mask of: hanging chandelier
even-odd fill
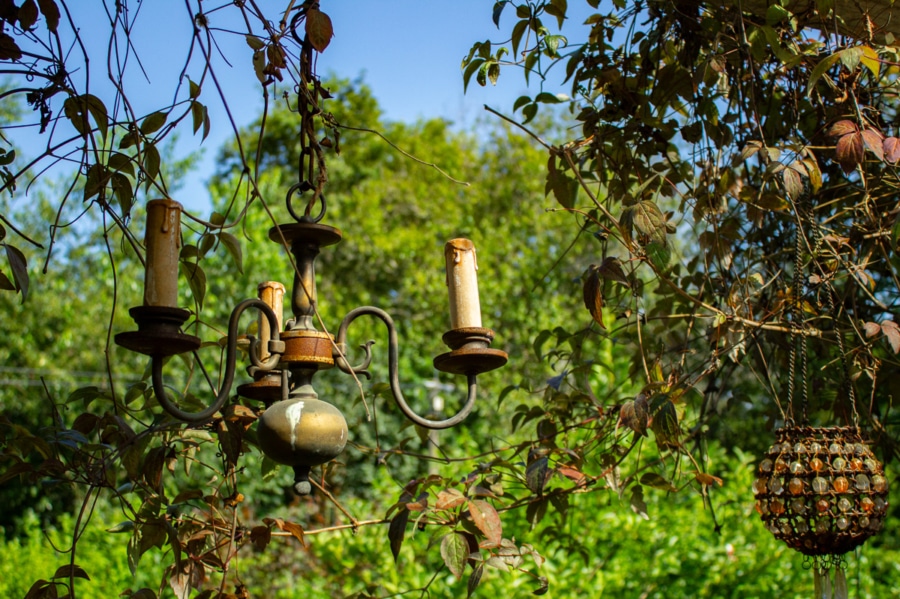
[[[390,389],[397,406],[412,423],[430,429],[445,429],[461,423],[476,405],[477,375],[503,366],[509,358],[505,352],[490,347],[495,332],[482,326],[475,245],[469,239],[453,239],[445,245],[446,273],[450,305],[450,329],[442,336],[450,351],[434,357],[433,366],[440,371],[466,377],[467,397],[456,415],[438,421],[422,417],[408,405],[401,390],[399,374],[399,339],[391,316],[379,307],[365,306],[349,311],[333,336],[318,317],[315,264],[321,249],[338,243],[343,238],[340,229],[322,223],[327,208],[323,187],[327,177],[314,119],[322,116],[321,101],[329,96],[313,72],[314,48],[305,35],[302,39],[295,31],[305,12],[299,10],[290,27],[301,46],[298,97],[300,157],[298,182],[287,193],[286,204],[293,221],[270,228],[269,239],[289,250],[294,277],[290,298],[291,319],[282,322],[285,287],[279,282],[261,282],[257,297],[240,302],[232,311],[228,326],[221,386],[207,407],[197,412],[185,411],[169,398],[162,372],[167,357],[199,349],[200,338],[183,333],[181,326],[191,317],[191,312],[178,306],[177,278],[181,241],[181,205],[168,198],[147,202],[145,287],[143,305],[130,309],[138,330],[116,334],[116,344],[151,357],[152,384],[156,399],[166,412],[182,422],[200,424],[214,417],[229,401],[235,374],[242,314],[249,309],[258,311],[258,337],[249,336],[250,381],[237,387],[237,395],[264,405],[258,424],[258,442],[263,453],[275,462],[293,467],[295,493],[310,494],[309,470],[340,455],[349,437],[345,418],[337,407],[320,399],[312,383],[315,373],[334,367],[354,377],[369,376],[372,340],[361,346],[365,354],[359,365],[348,361],[348,329],[358,317],[370,316],[383,321],[388,333],[388,366]],[[308,193],[303,211],[294,210],[294,199]]]

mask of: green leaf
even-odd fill
[[[661,243],[657,241],[651,241],[645,248],[647,256],[652,264],[659,270],[665,269],[671,260],[671,251],[667,244]]]
[[[140,130],[143,135],[148,136],[157,131],[166,123],[168,117],[168,113],[160,111],[157,111],[147,116],[140,125]]]
[[[671,482],[659,474],[651,472],[647,472],[642,475],[640,479],[640,484],[642,485],[651,487],[666,491],[674,492],[678,490]]]
[[[199,85],[192,80],[189,79],[189,97],[192,99],[196,99],[201,94],[201,89]]]
[[[518,49],[524,35],[528,28],[529,20],[519,20],[513,28],[511,40],[513,52],[513,59],[518,60],[519,58]]]
[[[663,245],[666,245],[666,219],[656,204],[649,200],[645,200],[638,203],[634,208],[634,218],[633,222],[636,229],[642,234]]]
[[[88,169],[83,192],[83,200],[87,200],[99,194],[105,187],[109,181],[110,175],[105,166],[98,164],[93,164]]]
[[[218,236],[220,241],[225,247],[231,256],[239,273],[243,273],[242,256],[242,251],[240,242],[237,237],[230,233],[223,231],[218,234]]]
[[[265,42],[256,36],[247,34],[245,37],[245,40],[250,48],[256,51],[263,50],[265,47]],[[195,97],[192,93],[191,97]]]
[[[461,580],[464,572],[465,566],[469,557],[469,546],[467,541],[461,533],[456,532],[452,532],[445,535],[442,540],[440,549],[441,557],[448,568],[458,580]]]
[[[105,106],[99,98],[90,94],[79,96],[71,96],[66,99],[63,106],[64,113],[77,131],[83,136],[87,136],[92,130],[88,118],[90,114],[102,136],[105,140],[108,132],[108,114]]]
[[[466,68],[463,72],[463,94],[469,87],[469,83],[472,79],[472,75],[481,68],[484,63],[484,59],[477,57],[469,61],[469,64],[466,65]]]
[[[499,0],[494,3],[492,14],[492,21],[499,30],[499,24],[502,13],[507,3],[507,0]]]
[[[16,151],[13,149],[9,151],[0,150],[0,166],[7,166],[11,164],[15,159],[16,155]]]
[[[823,77],[827,71],[833,67],[841,58],[840,53],[835,53],[824,58],[814,67],[810,74],[809,80],[807,84],[806,93],[807,97],[810,97],[815,86],[819,79]]]
[[[114,196],[117,198],[122,216],[129,216],[133,203],[134,197],[134,193],[130,179],[125,175],[117,172],[112,174],[111,183]]]
[[[195,263],[181,262],[180,269],[183,275],[188,281],[195,300],[199,307],[202,308],[206,293],[207,283],[205,273],[199,265]]]
[[[526,485],[534,494],[541,495],[550,475],[548,466],[549,460],[545,455],[536,459],[529,464],[526,469]]]
[[[545,186],[545,194],[552,192],[555,198],[560,205],[567,209],[573,209],[579,186],[578,181],[575,179],[566,175],[564,170],[557,169],[555,156],[552,156],[548,161],[548,171]],[[525,107],[534,106],[536,112],[536,104],[531,104]]]
[[[22,292],[22,299],[23,303],[27,298],[29,286],[29,276],[27,270],[27,261],[23,253],[17,248],[8,244],[3,244],[5,248],[15,284],[17,290]]]
[[[117,152],[112,152],[107,162],[107,167],[111,170],[121,172],[130,176],[135,177],[135,172],[133,160],[127,155]]]
[[[647,506],[644,500],[643,493],[643,488],[639,485],[635,484],[633,488],[630,503],[632,510],[644,519],[649,521],[649,516],[647,510]]]
[[[791,13],[785,8],[777,4],[770,5],[766,12],[766,19],[767,25],[772,26],[777,25],[785,19],[791,16]]]
[[[471,574],[467,583],[467,598],[470,598],[478,587],[482,578],[484,569],[483,564],[479,563],[473,570],[472,574]]]
[[[863,54],[862,48],[857,46],[846,48],[838,53],[840,57],[841,62],[848,71],[853,72],[858,68]]]
[[[161,160],[159,152],[155,145],[151,143],[147,143],[144,148],[143,155],[143,170],[148,189],[152,182],[156,180],[159,175],[160,171]]]

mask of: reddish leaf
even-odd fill
[[[266,526],[256,526],[251,530],[250,535],[251,541],[258,550],[264,550],[271,540],[271,530]]]
[[[851,173],[864,159],[864,146],[862,134],[858,132],[842,136],[838,141],[836,147],[836,159],[840,164],[845,173]]]
[[[858,132],[858,127],[854,122],[849,120],[841,120],[832,125],[827,134],[833,137],[841,137],[848,134]]]
[[[790,198],[796,200],[800,197],[803,191],[803,182],[799,173],[791,167],[783,169],[782,176],[785,188],[785,190]]]
[[[448,568],[458,580],[462,579],[464,571],[469,555],[469,546],[467,540],[460,533],[452,532],[443,537],[440,548],[441,556]]]
[[[883,135],[877,130],[871,128],[867,128],[862,132],[862,136],[865,147],[874,153],[880,160],[884,160]]]
[[[866,322],[864,325],[864,329],[867,338],[871,338],[877,335],[881,332],[881,327],[878,323],[872,322]]]
[[[404,537],[406,527],[409,517],[409,511],[405,509],[401,509],[392,519],[389,526],[388,537],[390,542],[390,546],[395,562],[397,561]]]
[[[893,320],[886,320],[881,323],[881,329],[895,353],[900,353],[900,327]]]
[[[617,282],[629,287],[632,286],[624,271],[621,261],[617,257],[607,256],[598,268],[599,273],[605,280],[609,280]]]
[[[889,162],[897,162],[900,158],[900,140],[896,137],[888,137],[883,142],[883,148],[885,159]]]
[[[499,547],[502,540],[502,524],[498,513],[494,507],[486,501],[482,500],[471,500],[469,506],[473,522],[485,536],[485,540],[480,543],[480,546],[486,548]]]
[[[442,510],[450,510],[465,504],[467,500],[463,494],[459,491],[451,488],[451,489],[442,490],[438,495],[435,505],[435,509]]]
[[[310,43],[317,52],[323,52],[328,46],[333,35],[333,26],[330,18],[324,13],[316,8],[310,8],[307,13],[305,30]]]
[[[557,472],[561,475],[575,482],[576,486],[581,487],[587,485],[587,480],[585,474],[576,469],[568,466],[561,466],[557,468]]]

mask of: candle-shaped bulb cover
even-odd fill
[[[477,279],[477,263],[475,246],[471,240],[462,238],[450,240],[445,246],[445,253],[447,280],[449,293],[451,329],[476,328],[482,327],[480,304]]]
[[[285,293],[285,288],[283,284],[273,281],[269,281],[258,284],[258,297],[273,310],[277,318],[279,331],[280,331],[283,325],[283,300]],[[258,320],[258,332],[260,343],[260,359],[265,360],[270,355],[268,351],[268,343],[272,336],[268,319],[260,312]]]
[[[145,243],[146,251],[146,259],[144,297],[144,306],[178,307],[178,268],[181,244],[180,221],[182,205],[170,199],[157,199],[147,202],[147,217]]]

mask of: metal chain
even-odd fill
[[[316,137],[315,118],[322,113],[320,103],[323,98],[323,90],[320,81],[314,71],[315,51],[306,34],[300,35],[298,28],[305,19],[309,9],[318,8],[318,2],[305,2],[292,19],[290,25],[291,34],[301,47],[300,58],[299,83],[295,89],[298,101],[297,111],[300,118],[299,137],[300,151],[298,161],[298,182],[289,190],[286,200],[287,208],[295,221],[318,222],[325,216],[326,206],[323,189],[328,177],[322,149]],[[307,202],[302,215],[298,214],[291,205],[294,193],[300,193],[313,192]],[[312,213],[316,203],[321,203],[320,213],[313,218]]]
[[[855,390],[851,378],[843,336],[837,326],[838,314],[835,298],[836,292],[831,282],[825,278],[825,273],[821,272],[822,280],[826,286],[828,307],[831,315],[843,373],[843,386],[850,402],[853,422],[852,423],[855,428],[859,428],[859,416],[856,403]],[[820,228],[812,213],[809,217],[812,226],[814,241],[814,256],[818,256],[823,240],[823,236]]]

